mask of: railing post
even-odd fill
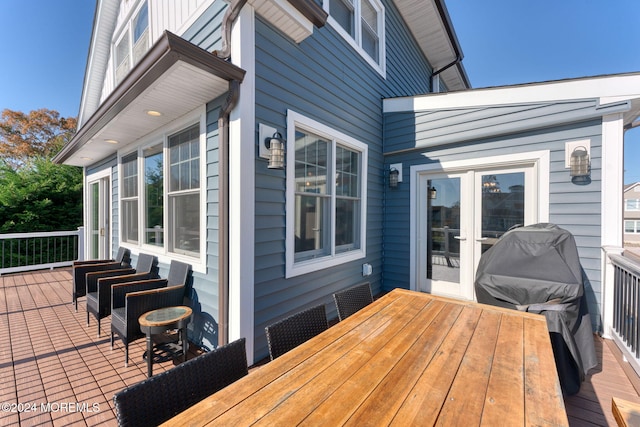
[[[84,260],[85,248],[85,239],[84,237],[85,235],[83,226],[79,227],[78,228],[78,255],[77,259],[78,261],[82,261]]]
[[[611,340],[612,336],[614,305],[614,284],[615,280],[614,273],[614,269],[609,255],[622,255],[624,248],[612,246],[602,246],[603,253],[602,262],[603,280],[601,286],[601,294],[602,320],[603,336]]]

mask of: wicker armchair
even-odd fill
[[[324,305],[321,304],[302,311],[270,325],[265,328],[271,361],[278,357],[322,332],[328,329],[328,324]]]
[[[122,247],[120,247],[115,259],[90,260],[84,261],[75,261],[72,266],[73,272],[73,279],[72,302],[75,306],[77,312],[78,298],[86,295],[86,274],[90,272],[110,270],[129,268],[131,259],[130,256],[130,250]]]
[[[341,321],[373,302],[372,293],[369,282],[360,284],[332,294],[334,299],[338,313],[339,320]]]
[[[207,397],[248,374],[245,341],[244,337],[233,342],[201,355],[158,375],[146,379],[115,394],[113,399],[119,426],[156,426],[176,415]]]
[[[183,305],[188,280],[191,269],[191,265],[172,260],[167,279],[156,279],[141,281],[112,286],[111,329],[111,336],[110,341],[112,350],[115,336],[117,334],[125,346],[125,366],[129,365],[128,348],[129,343],[144,336],[140,328],[138,320],[141,315],[149,311],[165,307]]]
[[[114,270],[98,272],[91,272],[86,274],[86,294],[87,326],[89,326],[90,314],[93,314],[97,321],[97,334],[100,338],[101,326],[101,319],[111,314],[111,287],[115,284],[146,280],[158,278],[158,262],[157,257],[148,254],[140,253],[136,264],[136,268],[128,270],[122,275],[122,270]]]

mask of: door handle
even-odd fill
[[[99,233],[101,237],[105,236],[105,228],[100,228],[100,229]]]
[[[479,242],[488,240],[488,237],[480,237],[482,238],[478,238],[475,240]]]
[[[456,239],[462,241],[466,240],[466,237],[462,236],[453,236],[455,240]]]

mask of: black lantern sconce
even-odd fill
[[[437,198],[437,189],[433,186],[432,186],[428,188],[428,198],[432,200]]]
[[[570,175],[574,180],[574,178],[585,179],[589,176],[590,172],[590,162],[589,155],[587,149],[583,146],[577,146],[572,152],[570,158]]]
[[[285,141],[280,133],[276,131],[271,138],[265,138],[265,144],[269,152],[269,158],[268,169],[284,169],[284,151]]]
[[[398,187],[399,179],[400,172],[394,167],[391,167],[389,171],[389,187],[392,188],[396,188]]]

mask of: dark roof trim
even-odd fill
[[[313,0],[289,0],[289,3],[305,16],[309,21],[313,23],[315,27],[320,28],[324,26],[327,20],[328,15],[324,9]]]
[[[443,0],[435,0],[434,3],[437,10],[444,25],[445,30],[454,50],[456,56],[450,64],[433,71],[435,76],[451,66],[456,66],[463,80],[466,87],[470,88],[471,86],[469,79],[464,69],[461,65],[464,55],[461,48],[460,43],[454,30],[452,22]]]
[[[114,90],[76,134],[73,139],[52,159],[57,163],[62,163],[87,142],[101,129],[112,120],[177,62],[181,61],[199,68],[224,80],[241,82],[245,74],[244,70],[185,40],[166,30],[161,37],[126,77]]]

